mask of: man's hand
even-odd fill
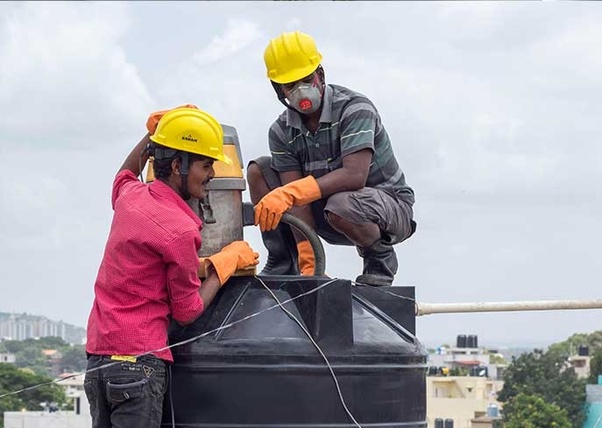
[[[191,108],[198,109],[197,105],[190,104],[186,104],[168,110],[156,111],[150,114],[147,120],[146,127],[150,134],[153,135],[156,129],[158,123],[163,116],[166,113],[177,108]]]
[[[255,207],[254,225],[259,225],[262,232],[272,230],[278,226],[283,214],[295,205],[299,206],[308,204],[321,198],[322,194],[316,179],[310,175],[301,179],[293,181],[285,185],[271,191],[262,198]]]
[[[251,267],[259,264],[259,254],[252,249],[246,241],[235,241],[225,247],[218,253],[205,259],[205,268],[206,272],[208,267],[212,265],[219,279],[220,285],[224,285],[227,281],[237,270]]]

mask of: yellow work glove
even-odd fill
[[[275,229],[278,225],[283,214],[293,206],[305,205],[321,198],[321,191],[317,182],[313,176],[309,176],[294,181],[273,190],[264,196],[255,207],[254,218],[254,224],[259,225],[262,232]]]
[[[219,252],[205,259],[205,271],[208,272],[207,268],[212,265],[218,276],[220,285],[224,285],[231,276],[238,270],[254,266],[259,263],[259,254],[252,249],[246,241],[235,241],[225,247]]]
[[[146,127],[150,134],[154,134],[158,123],[165,113],[166,113],[174,109],[172,109],[157,111],[150,114],[147,120]],[[198,107],[192,104],[186,104],[173,108],[193,108],[198,109]]]
[[[313,250],[309,241],[305,240],[297,243],[298,255],[298,260],[299,270],[302,275],[310,276],[315,274],[315,256]]]

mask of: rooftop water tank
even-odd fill
[[[494,403],[490,403],[487,407],[487,416],[491,418],[495,418],[499,417],[499,410],[498,405]]]
[[[467,338],[466,343],[466,347],[469,348],[478,348],[478,336],[476,335],[468,335]]]
[[[414,288],[397,286],[376,288],[353,285],[349,280],[320,277],[298,277],[259,276],[255,277],[233,277],[217,296],[214,302],[196,322],[186,327],[171,326],[170,344],[189,341],[172,349],[175,359],[172,369],[171,405],[166,399],[163,421],[163,428],[172,427],[172,413],[177,427],[198,428],[355,427],[354,419],[362,426],[374,428],[426,428],[426,392],[427,352],[415,336]],[[322,355],[301,328],[274,300],[275,295],[309,333],[329,361],[331,372]]]

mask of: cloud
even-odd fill
[[[97,4],[39,3],[23,3],[7,12],[0,23],[0,104],[3,139],[24,144],[42,146],[52,139],[57,145],[83,147],[113,137],[133,122],[140,121],[141,112],[150,102],[150,97],[134,66],[128,63],[120,42],[128,27],[126,9],[119,3],[104,5]]]
[[[418,234],[395,248],[401,265],[395,283],[416,285],[418,301],[434,302],[561,298],[586,298],[595,291],[597,238],[600,228],[602,146],[597,144],[602,110],[595,91],[601,80],[600,13],[579,3],[380,2],[321,2],[0,2],[0,158],[5,159],[5,180],[0,185],[0,235],[4,237],[0,265],[11,288],[3,295],[0,310],[27,311],[84,324],[93,296],[93,284],[113,215],[109,204],[112,176],[138,138],[149,110],[192,101],[238,131],[244,162],[267,151],[267,128],[283,109],[265,76],[262,54],[269,39],[284,31],[301,30],[313,35],[323,55],[327,80],[366,94],[378,107],[408,182],[416,189]],[[420,320],[419,337],[452,337],[470,327],[484,338],[561,339],[581,326],[596,325],[595,314],[574,311],[574,320],[557,313],[536,315],[543,323],[534,322],[533,314],[435,316]],[[326,245],[328,274],[353,279],[362,269],[355,249]],[[266,260],[258,229],[245,227],[245,236]],[[542,330],[536,323],[554,327]]]
[[[225,32],[222,36],[215,36],[207,46],[199,52],[193,55],[193,60],[198,64],[202,66],[211,64],[233,55],[251,44],[262,36],[262,32],[259,29],[256,23],[239,19],[228,20]]]

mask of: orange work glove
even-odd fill
[[[167,110],[157,111],[150,114],[147,120],[146,127],[150,134],[154,134],[158,123],[164,114],[174,109]],[[186,104],[173,108],[193,108],[198,109],[198,107],[192,104]]]
[[[275,229],[278,225],[283,214],[293,206],[305,205],[321,198],[321,191],[317,182],[313,176],[308,176],[291,182],[283,186],[276,188],[264,196],[255,207],[254,224],[259,225],[262,232]]]
[[[297,243],[298,255],[298,262],[299,268],[301,275],[309,276],[314,275],[315,269],[315,256],[313,250],[309,241],[305,240]]]
[[[207,273],[207,266],[212,265],[218,276],[220,284],[224,285],[227,281],[238,269],[242,269],[257,265],[259,262],[259,254],[252,249],[246,241],[235,241],[225,247],[219,252],[205,259],[205,270]]]

